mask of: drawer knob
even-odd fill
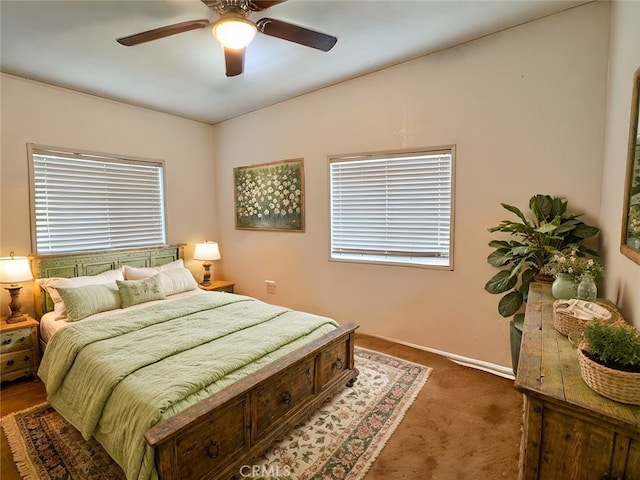
[[[207,450],[207,454],[209,458],[214,459],[218,457],[220,450],[218,443],[213,439],[210,439],[210,444]]]
[[[291,403],[292,399],[292,392],[287,390],[288,391],[283,392],[281,396],[281,403],[288,405]]]
[[[9,359],[6,363],[7,366],[12,366],[14,364],[14,360],[12,358],[10,361]]]
[[[23,361],[28,362],[30,359],[30,357],[26,355],[23,357]]]
[[[9,338],[5,339],[2,343],[2,345],[7,345],[11,344],[12,340],[12,338]]]
[[[337,358],[333,365],[334,369],[338,370],[342,370],[344,365],[342,358],[338,357],[340,358]]]

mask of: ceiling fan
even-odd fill
[[[125,46],[132,46],[189,31],[211,26],[213,34],[224,48],[226,71],[228,77],[239,75],[243,72],[245,53],[246,47],[253,39],[258,31],[263,34],[327,52],[338,42],[336,37],[312,30],[286,22],[270,18],[263,18],[254,23],[247,18],[251,13],[261,11],[278,4],[282,3],[287,0],[201,0],[204,4],[218,13],[219,19],[213,22],[207,19],[202,19],[183,22],[165,26],[117,39],[118,43]]]

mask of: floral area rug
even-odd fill
[[[426,382],[431,372],[430,368],[366,349],[356,348],[355,360],[359,375],[354,386],[345,388],[324,404],[307,420],[289,432],[261,457],[242,467],[236,478],[262,478],[299,480],[310,479],[342,479],[357,480],[363,477],[398,425]],[[0,422],[9,442],[18,469],[25,480],[90,480],[125,479],[122,471],[95,440],[85,442],[80,434],[46,403],[32,408],[3,417]]]

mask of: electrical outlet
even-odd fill
[[[268,294],[276,294],[276,285],[275,281],[267,280],[265,280],[266,286],[266,290]]]

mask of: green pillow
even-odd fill
[[[65,306],[67,314],[66,320],[69,322],[75,322],[96,313],[122,308],[119,292],[115,282],[107,284],[88,285],[77,287],[58,287],[57,290]]]
[[[119,291],[122,306],[123,309],[134,305],[156,300],[166,299],[163,291],[159,273],[155,275],[141,280],[123,280],[125,281],[115,280]]]

